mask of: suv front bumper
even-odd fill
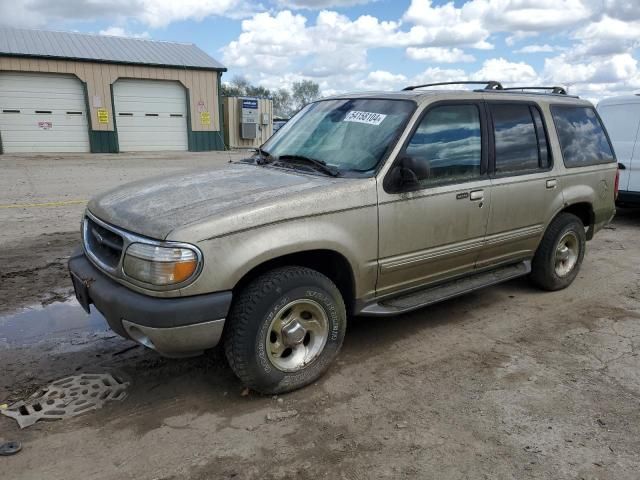
[[[164,356],[173,357],[193,356],[217,345],[221,337],[225,320],[232,300],[232,292],[228,291],[188,297],[166,298],[152,297],[135,292],[116,282],[97,269],[87,258],[83,252],[73,254],[68,264],[77,298],[87,311],[91,303],[104,315],[108,324],[115,332],[140,344],[153,349]]]

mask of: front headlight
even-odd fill
[[[124,272],[127,276],[144,283],[159,286],[178,284],[190,279],[196,272],[199,266],[199,255],[194,248],[163,246],[158,246],[140,243],[133,243],[126,249],[123,265]]]

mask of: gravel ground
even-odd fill
[[[191,360],[166,360],[100,328],[100,317],[86,317],[74,302],[59,303],[70,287],[63,263],[77,240],[77,222],[83,206],[0,208],[1,231],[0,236],[0,346],[0,404],[21,398],[47,382],[80,372],[113,372],[132,382],[128,397],[93,413],[19,430],[14,421],[0,416],[0,441],[21,440],[25,448],[17,456],[0,458],[0,479],[66,478],[115,479],[318,479],[422,478],[447,479],[637,479],[640,466],[640,212],[625,210],[589,244],[582,270],[572,287],[554,294],[537,291],[523,278],[405,315],[386,319],[350,318],[345,345],[336,363],[320,381],[300,391],[278,397],[245,394],[218,350]],[[150,170],[174,169],[174,163],[164,157],[103,161],[92,158],[87,167],[76,157],[69,159],[3,159],[12,175],[0,177],[1,204],[58,202],[54,178],[66,177],[57,167],[72,164],[82,187],[67,198],[83,198],[122,180],[138,178]],[[11,340],[17,318],[32,323],[33,336],[21,342]],[[185,164],[224,164],[199,155],[183,159]],[[70,326],[47,333],[48,323],[60,318]],[[31,184],[11,196],[6,192],[28,180]],[[7,316],[12,312],[36,304],[21,317]],[[101,172],[99,184],[88,184],[97,170]],[[27,190],[39,193],[32,198],[24,197]]]

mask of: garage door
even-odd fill
[[[86,112],[86,104],[83,86],[79,80],[73,76],[20,73],[0,73],[0,133],[4,153],[33,152],[89,152],[88,123]]]
[[[178,82],[146,80],[118,80],[114,85],[114,102],[117,120],[117,128],[120,151],[146,151],[163,150],[186,151],[188,147],[187,128],[186,91]]]

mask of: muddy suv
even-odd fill
[[[166,356],[195,355],[222,342],[230,365],[244,384],[263,393],[285,392],[313,382],[328,368],[343,343],[347,319],[351,315],[392,316],[484,287],[528,274],[534,285],[549,291],[568,287],[576,277],[585,253],[585,242],[613,218],[618,169],[610,142],[593,105],[556,88],[546,93],[507,89],[492,81],[483,89],[458,91],[412,87],[399,91],[335,96],[307,105],[252,156],[222,168],[175,174],[121,187],[91,200],[82,223],[82,250],[68,262],[78,299],[88,312],[91,302],[103,314],[113,330]]]

